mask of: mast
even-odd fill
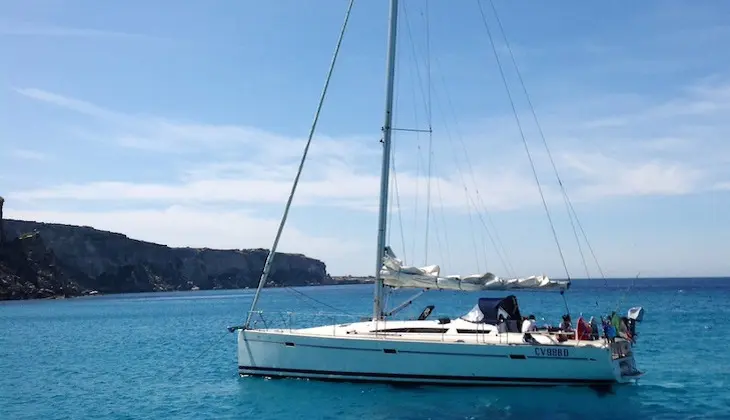
[[[381,319],[383,315],[382,303],[383,283],[380,273],[382,267],[385,250],[387,216],[388,206],[389,172],[391,148],[393,94],[394,86],[397,27],[398,0],[390,0],[387,65],[386,74],[386,89],[384,123],[382,128],[383,134],[383,156],[381,176],[378,233],[375,272],[373,318],[375,320]]]

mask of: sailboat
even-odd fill
[[[316,123],[316,118],[275,239],[267,259],[245,325],[228,328],[237,334],[238,373],[242,376],[287,377],[342,381],[452,385],[608,385],[631,382],[641,375],[634,360],[635,324],[643,319],[643,307],[632,308],[624,319],[629,321],[633,335],[624,334],[606,339],[584,334],[585,326],[579,322],[578,328],[560,330],[527,328],[515,295],[509,292],[542,290],[563,293],[570,287],[570,281],[557,281],[543,275],[504,279],[491,273],[468,276],[441,276],[439,266],[416,267],[403,264],[386,243],[393,99],[398,11],[398,0],[389,0],[389,13],[384,124],[382,128],[382,161],[373,310],[372,316],[355,322],[300,328],[258,328],[251,324],[254,316],[262,316],[262,312],[256,310],[261,290],[266,283]],[[384,305],[384,288],[436,290],[505,292],[506,296],[478,299],[473,308],[462,317],[429,319],[430,306],[416,319],[390,319],[395,310],[387,312]]]

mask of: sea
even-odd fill
[[[730,346],[724,334],[730,322],[730,278],[706,279],[644,279],[576,280],[564,297],[554,292],[515,292],[523,314],[534,314],[540,323],[558,324],[567,307],[575,320],[581,314],[586,318],[641,305],[645,311],[635,351],[639,368],[645,372],[639,383],[615,387],[611,392],[572,387],[398,387],[385,384],[332,383],[292,379],[241,378],[237,375],[236,335],[228,332],[226,327],[242,324],[250,307],[254,290],[200,291],[132,294],[0,303],[0,419],[361,419],[730,419]],[[365,315],[371,312],[373,288],[370,284],[263,289],[256,322],[283,322],[299,325]],[[398,316],[416,317],[427,304],[436,305],[431,317],[457,317],[469,311],[480,296],[500,296],[508,293],[466,293],[437,291],[424,294]],[[399,291],[388,298],[392,307],[413,292]]]

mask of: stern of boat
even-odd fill
[[[643,372],[638,369],[635,358],[633,348],[633,343],[629,340],[622,339],[610,344],[611,356],[615,375],[618,383],[629,383],[634,382],[643,375]]]

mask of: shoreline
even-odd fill
[[[198,288],[170,290],[137,291],[111,292],[104,293],[96,291],[85,291],[79,294],[71,295],[61,295],[61,294],[43,297],[26,297],[14,299],[4,299],[0,298],[0,303],[4,302],[25,301],[59,300],[83,298],[89,298],[101,296],[130,295],[146,293],[150,293],[154,294],[158,293],[185,292],[220,291],[224,290],[255,291],[256,287],[246,287],[244,288],[224,288],[204,289]],[[373,284],[373,278],[361,277],[355,277],[353,276],[340,281],[336,280],[330,283],[308,284],[295,286],[277,285],[266,285],[262,289],[275,289],[292,288],[313,287],[336,286],[359,285]]]
[[[86,291],[77,295],[58,295],[43,297],[37,297],[13,299],[0,299],[0,303],[4,302],[27,301],[61,300],[102,296],[129,295],[142,294],[144,293],[151,294],[177,292],[193,292],[234,290],[239,291],[255,291],[256,287],[246,287],[244,288],[184,289],[174,290],[165,290],[103,293],[94,291]],[[370,285],[374,282],[374,277],[339,276],[331,277],[332,282],[316,284],[308,284],[295,286],[275,285],[266,285],[262,289],[273,289],[315,287],[337,286],[360,285]],[[643,281],[652,280],[666,281],[677,280],[723,281],[724,280],[730,281],[730,277],[710,276],[712,277],[686,277],[650,277],[638,279]],[[606,278],[606,280],[611,281],[632,282],[636,280],[635,278],[626,277]],[[604,281],[604,279],[573,279],[573,281],[584,283],[599,283]],[[617,285],[609,288],[621,290],[625,288],[625,284]]]

